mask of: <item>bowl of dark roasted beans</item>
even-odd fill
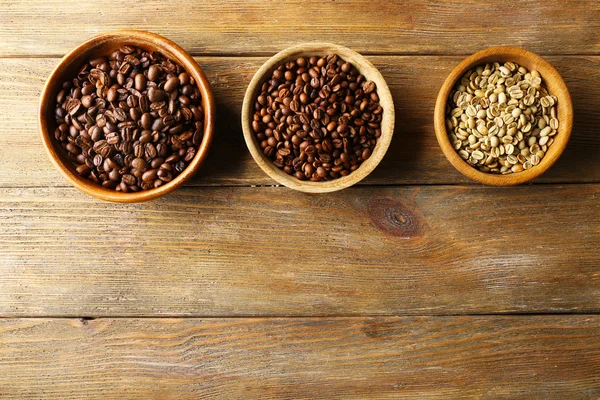
[[[206,76],[192,57],[176,44],[158,35],[140,31],[117,31],[97,36],[84,43],[65,56],[52,73],[42,93],[39,111],[39,125],[43,143],[51,161],[65,178],[78,189],[89,195],[108,201],[131,203],[150,200],[175,190],[196,173],[206,156],[212,140],[215,114],[214,100]]]
[[[357,183],[373,171],[385,155],[391,141],[394,129],[394,106],[390,91],[381,73],[365,58],[353,50],[329,43],[311,43],[291,47],[270,58],[255,74],[246,92],[242,108],[242,127],[246,143],[255,161],[266,174],[279,183],[293,189],[310,193],[323,193],[344,189]]]

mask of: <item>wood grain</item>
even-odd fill
[[[363,184],[448,184],[469,182],[445,158],[436,141],[433,125],[433,109],[438,91],[447,75],[461,61],[462,57],[368,57],[382,73],[390,86],[396,108],[396,131],[386,157]],[[0,187],[55,186],[68,185],[49,162],[40,142],[36,124],[37,105],[41,89],[57,59],[0,59],[0,118],[3,122],[0,126]],[[243,138],[240,123],[241,104],[248,82],[266,58],[208,57],[196,59],[206,71],[215,94],[218,115],[214,142],[205,163],[191,185],[272,185],[276,183],[260,170],[250,155]],[[565,78],[573,99],[575,114],[574,129],[567,149],[556,165],[535,182],[600,182],[600,115],[597,109],[600,99],[600,57],[549,57],[548,59]]]
[[[600,185],[538,185],[516,188],[433,186],[393,188],[362,187],[323,196],[299,194],[283,188],[186,188],[148,204],[118,205],[94,200],[70,188],[25,189],[0,189],[0,316],[295,316],[490,313],[600,312]]]
[[[101,398],[106,399],[195,399],[199,398],[262,399],[332,398],[341,399],[386,398],[468,399],[505,398],[541,399],[594,399],[600,397],[600,316],[449,317],[323,318],[289,319],[100,319],[96,320],[34,319],[0,320],[0,397],[8,399],[60,398],[65,399]]]
[[[2,22],[0,26],[0,55],[63,55],[82,41],[101,32],[116,29],[144,29],[166,36],[194,54],[272,54],[294,44],[309,41],[326,41],[350,47],[360,52],[374,54],[469,54],[490,46],[503,45],[525,46],[533,51],[548,54],[598,54],[600,50],[600,4],[594,0],[578,1],[574,0],[522,1],[517,5],[509,1],[480,2],[476,0],[444,1],[390,1],[350,0],[324,1],[319,0],[265,1],[250,0],[222,1],[218,0],[196,1],[181,0],[166,2],[158,0],[145,1],[117,0],[102,5],[93,0],[81,1],[52,0],[31,2],[1,0]]]

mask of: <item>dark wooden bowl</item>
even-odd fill
[[[443,84],[437,98],[434,115],[434,125],[438,142],[443,152],[452,165],[465,176],[484,184],[498,186],[508,186],[521,184],[529,181],[541,175],[555,163],[563,152],[569,140],[573,122],[573,109],[570,95],[567,87],[563,79],[553,66],[540,56],[524,49],[512,47],[493,47],[479,52],[467,58],[454,68]],[[449,139],[445,122],[445,112],[448,98],[455,84],[467,70],[483,63],[504,62],[511,61],[523,66],[529,70],[537,70],[541,75],[544,83],[550,94],[558,98],[557,108],[559,123],[558,133],[554,137],[554,143],[548,149],[546,154],[539,164],[532,168],[524,171],[505,175],[482,172],[470,165],[459,156]]]
[[[121,30],[98,35],[80,45],[65,56],[51,74],[43,89],[39,106],[38,122],[43,144],[51,161],[61,174],[74,186],[88,195],[107,201],[127,203],[141,202],[157,198],[176,189],[195,174],[206,157],[212,140],[215,116],[215,104],[208,80],[202,70],[190,55],[175,43],[161,36],[149,32],[129,30]],[[168,58],[178,62],[196,81],[202,97],[202,105],[205,112],[203,140],[195,157],[184,171],[171,181],[157,188],[139,192],[125,193],[105,188],[93,181],[81,176],[76,172],[74,163],[68,159],[60,144],[54,137],[56,95],[60,90],[64,81],[75,77],[81,66],[89,59],[106,55],[126,44],[161,53]]]
[[[292,189],[310,193],[321,193],[337,191],[353,185],[362,180],[375,169],[386,153],[392,138],[394,131],[395,112],[391,93],[385,80],[379,71],[364,57],[358,53],[348,48],[328,43],[307,43],[294,46],[282,51],[266,61],[256,73],[250,83],[245,94],[242,109],[242,125],[244,137],[248,148],[252,156],[261,169],[274,180]],[[251,126],[254,109],[254,103],[259,93],[262,83],[281,63],[304,56],[325,56],[333,53],[337,54],[346,61],[352,63],[367,79],[376,83],[377,91],[383,111],[381,126],[381,136],[378,140],[371,156],[361,164],[358,169],[346,176],[333,180],[316,182],[300,180],[278,168],[263,153]]]

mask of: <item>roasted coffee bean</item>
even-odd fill
[[[160,158],[155,158],[151,161],[150,165],[152,169],[156,169],[160,167],[163,163],[164,162],[164,158],[162,158],[158,157]]]
[[[162,73],[161,69],[159,65],[154,64],[149,68],[148,73],[148,78],[150,81],[154,81],[158,79]]]
[[[84,164],[77,166],[76,170],[78,174],[84,176],[88,175],[91,171],[91,169],[88,165]]]
[[[124,174],[121,179],[122,182],[129,186],[135,185],[137,181],[137,180],[133,175],[129,174]]]
[[[145,160],[141,158],[137,157],[139,158],[136,158],[132,161],[131,166],[134,169],[141,171],[145,171],[147,168],[147,164]]]
[[[156,179],[158,171],[157,169],[153,169],[146,171],[142,176],[142,180],[146,182],[154,181]]]
[[[263,152],[277,167],[301,180],[321,181],[335,179],[349,174],[358,168],[362,162],[370,157],[380,135],[383,110],[379,104],[375,83],[367,80],[353,65],[333,54],[326,57],[302,57],[278,66],[264,83],[255,101],[252,128]]]
[[[147,80],[143,73],[137,73],[135,77],[135,89],[141,92],[142,91],[146,89]]]
[[[164,90],[167,92],[173,92],[178,87],[179,83],[179,79],[176,77],[171,77],[165,82],[164,86]]]
[[[158,171],[157,176],[163,181],[168,182],[172,180],[173,176],[172,177],[172,172],[165,169],[160,168]]]
[[[163,102],[166,96],[165,92],[161,90],[153,88],[148,89],[148,97],[149,99],[152,103],[157,102]]]
[[[124,46],[108,56],[96,58],[83,65],[76,77],[63,83],[62,88],[56,95],[55,115],[57,124],[54,135],[73,162],[78,173],[108,188],[123,192],[146,190],[162,185],[180,174],[195,156],[202,142],[204,126],[204,111],[201,104],[202,100],[194,79],[178,64],[155,52],[150,52],[131,46]]]

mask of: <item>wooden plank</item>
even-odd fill
[[[61,398],[66,399],[100,398],[107,399],[195,399],[199,398],[264,399],[333,398],[338,399],[391,398],[463,399],[486,398],[560,399],[571,398],[591,399],[600,397],[600,316],[468,317],[321,318],[291,319],[104,319],[94,320],[34,319],[0,320],[0,396],[7,399]]]
[[[465,183],[469,182],[450,165],[439,148],[433,129],[433,109],[438,90],[449,71],[460,61],[461,57],[387,57],[370,57],[390,83],[397,109],[396,133],[386,157],[372,175],[365,180],[364,184],[416,184]],[[48,161],[38,137],[36,118],[39,95],[44,82],[57,59],[0,59],[0,118],[3,122],[0,131],[0,187],[48,186],[68,186]],[[262,172],[251,158],[244,142],[239,121],[241,105],[246,86],[265,58],[209,58],[198,58],[198,62],[207,70],[218,104],[218,119],[216,137],[208,159],[192,185],[271,185],[275,183]],[[550,57],[549,59],[565,77],[572,94],[575,110],[575,126],[569,146],[560,161],[536,182],[600,182],[600,119],[597,109],[600,99],[600,57]]]
[[[303,195],[281,188],[185,188],[155,202],[133,205],[112,204],[93,200],[71,188],[0,189],[0,316],[295,316],[488,313],[523,312],[591,312],[600,311],[600,273],[600,185],[534,186],[514,188],[492,188],[449,186],[400,187],[361,187],[325,196]]]
[[[165,2],[160,0],[136,1],[115,0],[106,5],[91,1],[42,0],[23,2],[1,0],[0,7],[3,12],[0,27],[0,55],[62,55],[86,39],[100,32],[116,29],[140,29],[153,31],[172,39],[194,54],[270,54],[302,41],[328,41],[352,47],[361,52],[372,54],[467,54],[495,45],[514,44],[547,54],[598,54],[600,50],[600,5],[596,0],[576,1],[553,0],[520,2],[518,6],[506,1],[481,2],[476,0],[444,1],[396,1],[346,0],[326,2],[320,0],[264,1],[222,1],[218,0]]]

